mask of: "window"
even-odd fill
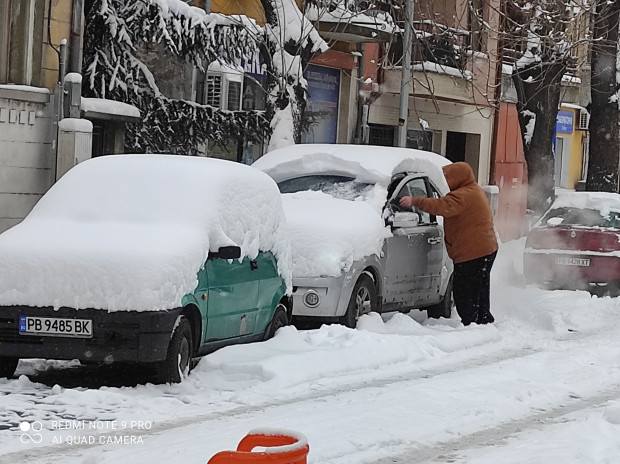
[[[407,129],[407,137],[406,144],[407,148],[421,149],[422,150],[432,151],[433,143],[433,133],[429,131],[420,130],[412,129]]]
[[[428,193],[425,178],[415,178],[407,182],[401,189],[396,198],[399,200],[404,196],[427,197]],[[428,213],[424,212],[420,210],[416,210],[420,215],[420,224],[430,224],[435,221],[435,218]]]
[[[339,199],[352,200],[365,200],[370,196],[374,188],[374,184],[359,182],[351,177],[336,175],[330,175],[318,174],[298,177],[282,181],[277,184],[281,193],[292,193],[311,190],[314,191],[320,191]]]
[[[41,35],[43,16],[41,12],[44,8],[40,0],[13,0],[0,2],[0,83],[11,83],[25,85],[39,85],[39,80],[42,39]]]
[[[8,62],[10,46],[9,36],[10,28],[9,2],[0,2],[0,83],[8,83]]]
[[[207,86],[206,99],[205,104],[215,107],[219,108],[221,104],[222,90],[222,75],[207,75]]]
[[[541,223],[545,224],[551,219],[558,218],[554,225],[571,226],[599,227],[608,228],[618,228],[620,225],[620,212],[614,211],[608,211],[604,213],[601,211],[587,208],[567,207],[562,207],[553,209],[546,213]]]
[[[485,47],[484,40],[485,40],[484,33],[485,26],[484,23],[489,20],[486,16],[487,12],[485,8],[482,0],[471,0],[470,5],[470,15],[471,49],[475,51],[483,51]]]
[[[386,146],[395,146],[395,130],[394,126],[389,126],[369,124],[369,145]]]
[[[234,81],[230,81],[228,84],[227,109],[232,111],[236,111],[240,110],[241,98],[241,82]]]
[[[220,63],[215,62],[210,65],[206,77],[202,72],[195,70],[193,79],[194,97],[196,102],[225,110],[236,111],[241,110],[243,81],[243,72],[237,69],[226,66]]]

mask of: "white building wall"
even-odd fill
[[[52,146],[53,107],[51,95],[47,89],[18,86],[2,85],[0,89],[0,233],[18,223],[25,217],[40,198],[53,185],[55,160]]]
[[[493,129],[493,112],[491,108],[483,108],[465,104],[409,97],[409,105],[408,128],[421,130],[420,119],[424,120],[429,125],[428,129],[437,134],[441,133],[441,154],[446,156],[446,143],[447,131],[480,135],[479,159],[477,176],[479,183],[483,185],[488,184],[490,175],[491,148]],[[377,124],[397,126],[400,102],[398,94],[385,93],[370,106],[369,119],[369,124]]]

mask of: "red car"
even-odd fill
[[[567,192],[559,195],[550,208],[530,231],[527,237],[524,253],[524,274],[527,282],[546,286],[550,288],[575,289],[586,289],[596,293],[610,291],[616,294],[620,288],[620,195],[615,193],[591,192]]]

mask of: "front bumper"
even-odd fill
[[[346,309],[339,307],[343,288],[344,276],[328,277],[293,278],[293,316],[329,318],[327,317],[339,317],[343,315]],[[310,306],[306,300],[307,293],[314,293],[315,297],[318,297],[318,304]]]
[[[62,308],[58,310],[48,307],[9,306],[0,308],[0,355],[20,358],[71,359],[94,362],[151,362],[165,360],[173,326],[182,308],[165,311],[147,311],[143,312],[129,311],[110,312],[103,310]],[[93,319],[93,338],[77,338],[61,336],[26,335],[19,334],[19,316],[31,316],[76,319]]]

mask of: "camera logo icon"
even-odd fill
[[[42,423],[38,421],[34,421],[31,423],[26,421],[20,422],[19,428],[22,433],[20,436],[20,441],[25,444],[29,443],[33,443],[38,444],[42,442],[43,436],[39,433],[43,428]]]

